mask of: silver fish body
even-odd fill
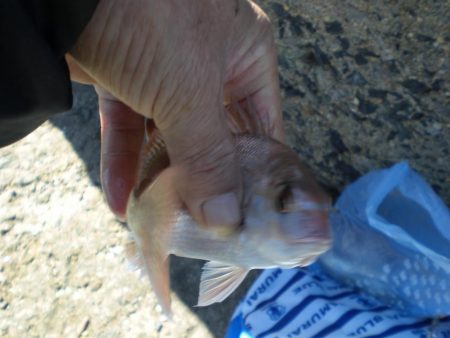
[[[197,224],[182,206],[172,182],[177,169],[171,166],[161,171],[145,188],[138,188],[131,194],[127,209],[128,223],[133,231],[136,244],[156,294],[165,312],[170,313],[170,293],[167,256],[171,254],[210,261],[204,268],[200,286],[199,305],[208,305],[226,298],[240,283],[250,269],[279,267],[288,268],[307,265],[329,248],[331,242],[328,221],[330,198],[319,186],[293,150],[265,135],[253,135],[248,132],[235,135],[235,147],[243,177],[244,193],[242,208],[244,218],[240,227],[230,234],[225,235]],[[162,152],[153,151],[152,155]]]
[[[269,229],[260,229],[256,234],[245,226],[226,236],[214,231],[206,231],[197,224],[187,212],[180,212],[173,227],[168,245],[167,252],[178,256],[217,262],[247,269],[261,269],[277,267],[289,268],[308,265],[319,255],[329,248],[330,240],[324,237],[311,238],[291,244],[286,244],[283,238]]]

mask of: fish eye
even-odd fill
[[[287,185],[286,184],[276,198],[275,203],[276,210],[281,213],[288,213],[291,207],[294,202],[294,196],[291,187]]]

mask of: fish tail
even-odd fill
[[[169,267],[169,260],[168,253],[159,246],[157,245],[145,244],[145,242],[140,245],[145,268],[158,301],[165,315],[170,318],[172,317],[171,306],[170,290]]]
[[[128,251],[130,255],[138,256],[138,265],[141,265],[147,273],[156,296],[165,314],[169,317],[171,316],[170,295],[169,262],[169,246],[170,234],[175,223],[176,212],[180,207],[173,189],[173,174],[171,169],[167,169],[158,176],[154,182],[137,196],[133,191],[131,194],[128,203],[127,211],[128,223],[133,233],[135,248],[132,244],[128,246]]]

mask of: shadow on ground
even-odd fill
[[[73,148],[84,163],[91,182],[97,187],[101,188],[100,177],[100,133],[98,109],[97,97],[93,87],[84,85],[73,84],[74,94],[74,104],[72,110],[55,116],[50,119],[51,123],[62,131],[67,140],[71,143]]]
[[[100,134],[97,99],[94,90],[89,86],[74,84],[74,105],[71,111],[56,116],[51,119],[51,123],[62,131],[67,139],[72,144],[73,148],[85,165],[92,184],[101,189],[100,176]],[[171,278],[172,288],[177,295],[208,327],[215,338],[220,338],[224,337],[228,323],[234,309],[256,276],[257,272],[252,273],[235,293],[222,303],[204,308],[194,307],[197,301],[200,273],[203,262],[185,258],[171,257]]]
[[[206,307],[194,307],[197,303],[198,289],[200,278],[200,274],[201,268],[204,262],[175,256],[171,256],[171,277],[172,289],[185,304],[190,307],[192,312],[196,314],[208,327],[215,338],[223,338],[225,334],[228,324],[234,310],[258,274],[258,271],[252,271],[239,288],[228,298],[224,302]]]

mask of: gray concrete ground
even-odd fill
[[[196,302],[201,262],[183,258],[173,257],[171,271],[175,320],[172,324],[165,320],[145,278],[140,278],[139,273],[128,268],[124,250],[128,230],[115,219],[104,203],[99,184],[99,130],[94,91],[86,86],[75,85],[76,98],[73,110],[52,119],[23,140],[0,151],[0,337],[206,337],[223,337],[230,315],[245,289],[245,286],[224,303],[204,308],[193,307]]]

